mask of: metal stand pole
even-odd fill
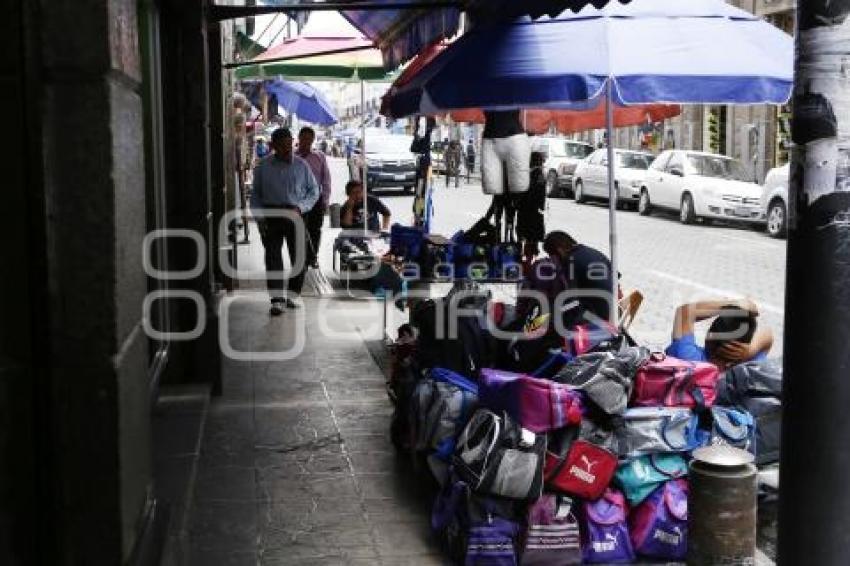
[[[363,195],[364,232],[368,230],[368,199],[367,172],[368,166],[366,158],[366,120],[365,97],[365,81],[360,80],[361,92],[361,112],[362,116],[361,125],[361,179],[363,190]]]
[[[612,274],[610,321],[612,325],[617,326],[619,317],[618,308],[618,259],[616,214],[618,197],[616,188],[613,137],[613,78],[608,78],[606,92],[606,123],[608,171],[607,169],[609,202],[609,235],[610,259]]]
[[[792,128],[793,150],[790,180],[785,330],[783,417],[778,544],[778,563],[782,565],[814,564],[828,566],[847,564],[850,553],[850,538],[847,530],[850,513],[850,413],[847,408],[850,397],[850,284],[850,193],[845,189],[850,180],[850,101],[847,97],[850,85],[845,62],[850,59],[850,34],[847,21],[850,16],[850,0],[800,0],[798,4],[798,34]]]

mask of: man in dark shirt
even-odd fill
[[[346,185],[345,190],[348,198],[341,208],[341,220],[340,224],[343,229],[364,229],[364,214],[363,187],[361,181],[351,180]],[[391,217],[391,212],[380,200],[372,196],[368,196],[368,220],[366,224],[367,229],[372,232],[385,231],[389,230]],[[379,213],[382,218],[380,224],[378,218]]]
[[[569,291],[593,291],[601,296],[575,297],[583,312],[577,313],[576,323],[580,323],[580,318],[590,318],[587,314],[597,317],[603,321],[609,321],[612,301],[611,292],[613,281],[610,260],[601,252],[588,246],[580,244],[567,233],[560,231],[552,231],[546,237],[543,244],[543,249],[554,260],[560,263]]]

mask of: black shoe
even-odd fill
[[[300,299],[299,302],[295,302],[291,299],[286,297],[285,302],[285,306],[290,309],[297,309],[301,308]]]
[[[273,316],[278,316],[283,313],[285,302],[281,299],[272,301],[270,309],[270,314]]]

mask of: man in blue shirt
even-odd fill
[[[772,346],[774,337],[769,329],[757,330],[758,307],[752,300],[723,299],[703,301],[682,305],[676,309],[671,343],[666,350],[667,355],[690,361],[707,361],[717,366],[721,371],[745,361],[764,359]],[[704,347],[696,343],[694,334],[695,322],[713,319],[706,336]]]
[[[267,273],[267,282],[272,304],[270,311],[273,316],[281,315],[284,306],[297,309],[298,304],[294,302],[290,292],[296,296],[301,293],[306,269],[304,265],[293,275],[286,279],[281,276],[283,270],[282,245],[285,240],[292,267],[296,265],[298,249],[307,250],[306,231],[299,217],[300,228],[296,230],[296,222],[290,218],[264,217],[262,209],[279,209],[292,211],[300,217],[312,209],[320,197],[320,189],[307,163],[293,154],[293,141],[291,132],[286,128],[279,128],[272,133],[270,144],[274,153],[264,158],[255,170],[251,200],[252,212],[257,221],[265,250],[265,261]]]

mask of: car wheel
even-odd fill
[[[652,207],[649,194],[647,188],[642,188],[639,199],[637,209],[639,214],[645,216],[649,215],[652,211]]]
[[[562,196],[561,190],[558,185],[558,177],[556,171],[550,170],[547,175],[546,179],[547,187],[547,193],[549,197],[558,197]]]
[[[680,221],[684,224],[692,224],[696,219],[695,211],[692,197],[689,193],[685,193],[682,198],[680,208]]]
[[[770,236],[774,238],[780,238],[785,237],[787,228],[787,212],[785,204],[780,200],[775,200],[770,204],[767,214],[767,231]]]
[[[583,194],[583,182],[579,179],[574,182],[574,196],[575,202],[580,204],[585,202],[585,198]]]

